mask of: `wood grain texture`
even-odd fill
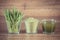
[[[53,35],[49,34],[51,35],[43,34],[0,34],[0,40],[60,40],[60,34],[51,34]]]
[[[53,19],[57,19],[55,20],[60,21],[60,0],[0,0],[0,33],[7,33],[7,28],[4,16],[4,11],[6,8],[11,9],[14,7],[15,7],[23,13],[24,13],[24,18],[23,19],[27,18],[28,17],[33,17],[41,20],[46,18]],[[57,23],[57,26],[55,31],[56,33],[60,33],[60,23]],[[22,31],[20,32],[25,33],[25,29],[26,30],[23,22],[22,25],[21,31],[22,29]],[[42,29],[40,25],[39,24],[38,33],[41,33],[42,31]],[[40,32],[40,30],[41,30],[41,31]]]

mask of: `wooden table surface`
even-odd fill
[[[0,34],[0,40],[60,40],[60,34]]]

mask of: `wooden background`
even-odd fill
[[[58,20],[56,21],[60,21],[60,0],[0,0],[0,33],[7,33],[7,27],[5,21],[4,15],[4,11],[6,8],[11,9],[14,7],[15,7],[23,13],[24,13],[25,17],[24,15],[24,18],[30,17],[34,17],[38,19],[43,19],[48,18],[52,19],[51,18]],[[60,33],[60,22],[58,22],[56,26],[55,33]],[[22,34],[24,32],[25,33],[24,29],[25,31],[25,28],[24,23],[21,24],[24,25],[20,27],[22,27],[21,30]],[[38,31],[40,33],[42,33],[42,29],[40,25],[39,23],[39,25],[38,28],[39,26]]]

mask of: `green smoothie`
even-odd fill
[[[34,18],[29,18],[25,20],[26,30],[27,33],[37,33],[37,32],[38,20]]]
[[[54,32],[56,23],[55,22],[52,18],[51,20],[44,20],[42,23],[43,32],[46,33],[53,33]]]

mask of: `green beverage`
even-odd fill
[[[9,33],[19,33],[20,29],[20,25],[23,17],[23,14],[17,10],[15,9],[11,10],[7,9],[5,11],[5,16],[4,14],[5,17],[8,30]]]
[[[33,18],[27,18],[29,19],[25,20],[26,30],[27,33],[37,33],[37,32],[38,20]]]
[[[55,22],[57,22],[53,19],[47,20],[48,19],[44,20],[43,20],[42,24],[43,32],[46,33],[54,33],[55,28],[56,24]]]

